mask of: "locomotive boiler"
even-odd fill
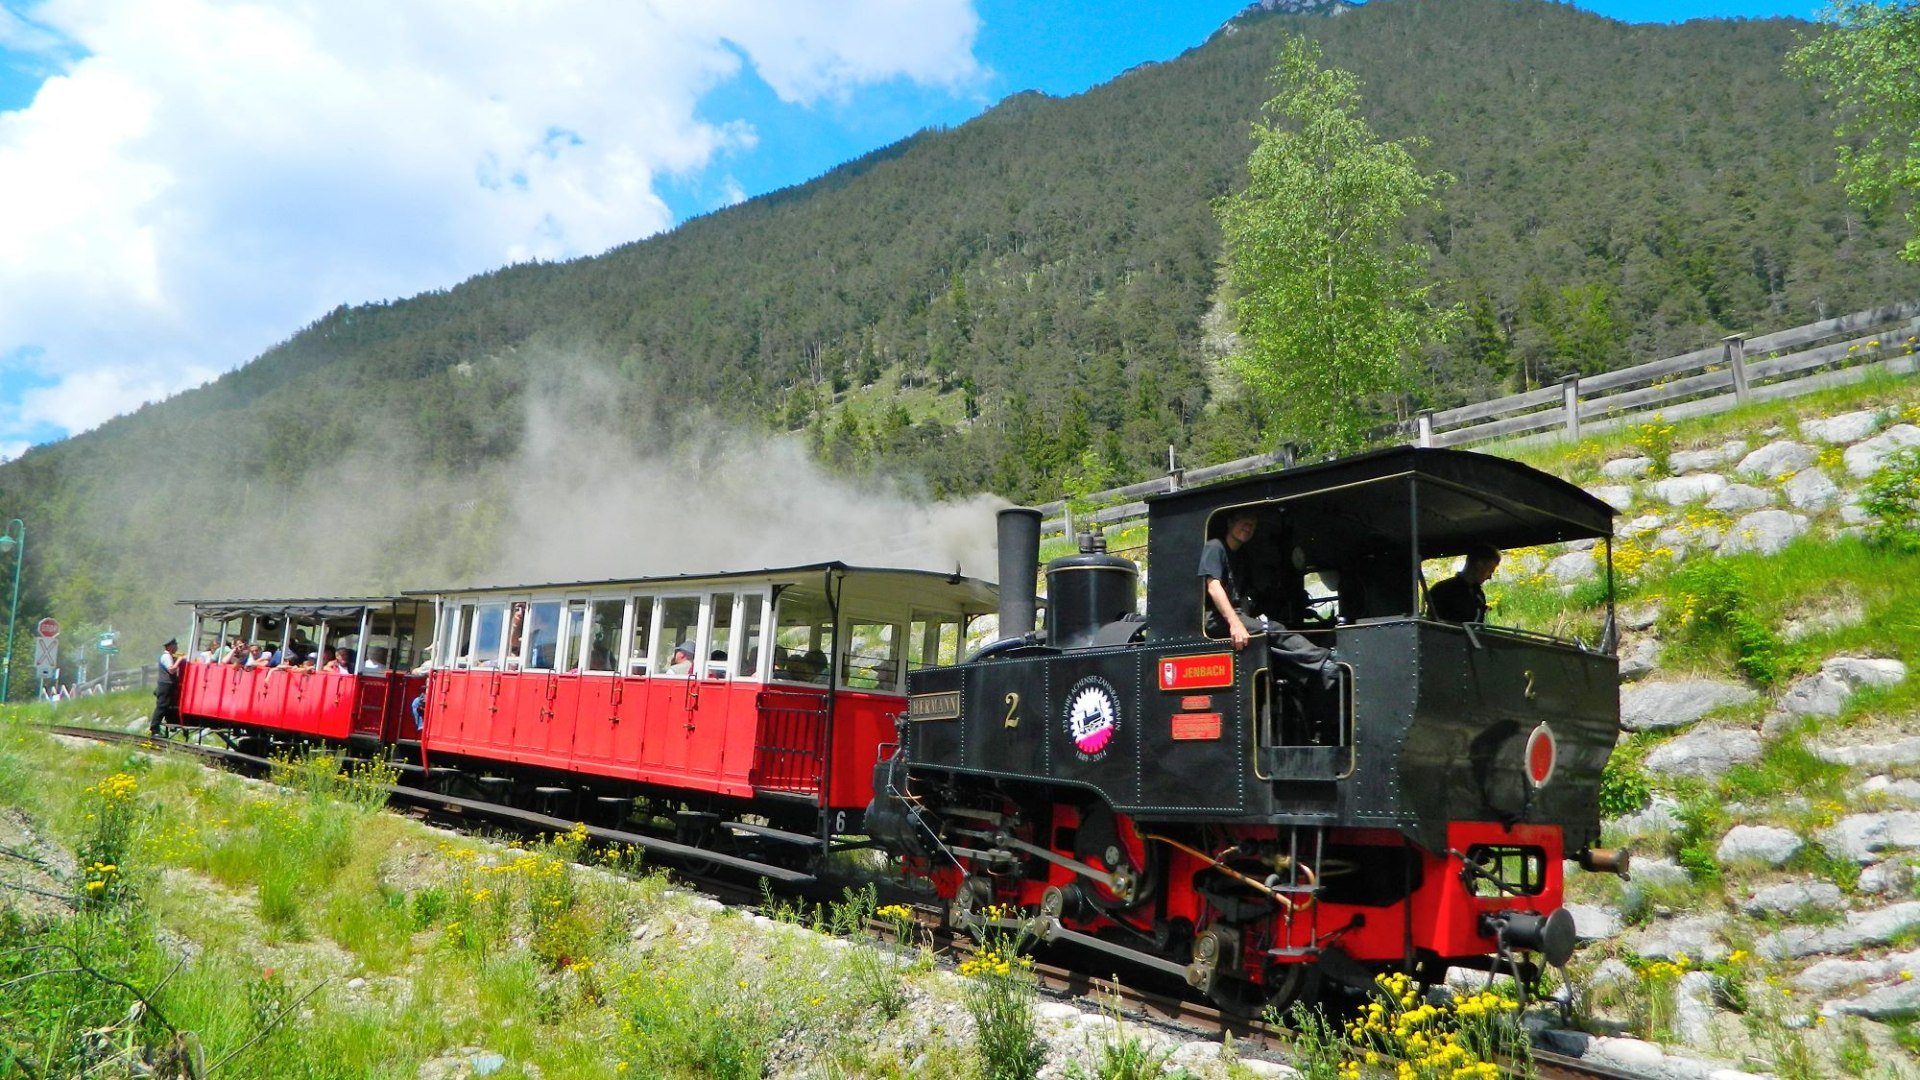
[[[1562,907],[1564,868],[1625,869],[1596,843],[1600,775],[1619,733],[1611,590],[1611,508],[1571,484],[1512,461],[1474,453],[1402,447],[1150,498],[1145,606],[1138,614],[1139,569],[1093,544],[1048,565],[1044,629],[1035,627],[1039,515],[1018,509],[1001,514],[1000,636],[961,663],[911,672],[907,707],[877,768],[866,828],[943,898],[956,925],[1001,924],[1181,977],[1224,1003],[1280,1003],[1311,991],[1324,976],[1357,985],[1390,968],[1437,980],[1452,966],[1504,971],[1532,983],[1544,963],[1563,965],[1575,943],[1571,917]],[[1565,542],[1592,550],[1607,617],[1586,642],[1483,621],[1456,624],[1433,617],[1425,599],[1434,562],[1488,546],[1504,551]],[[1243,647],[1208,632],[1205,582],[1196,573],[1206,544],[1249,513],[1258,527],[1234,555],[1256,629]]]

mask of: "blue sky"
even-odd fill
[[[811,176],[931,125],[958,125],[1015,91],[1075,94],[1143,62],[1169,59],[1196,45],[1245,5],[1244,0],[1107,0],[704,0],[699,5],[600,0],[551,0],[536,13],[453,0],[330,0],[327,5],[219,0],[0,0],[0,460],[206,381],[245,362],[335,306],[413,295],[513,261],[585,256]],[[1591,0],[1578,6],[1627,21],[1814,15],[1817,4],[1771,0]]]

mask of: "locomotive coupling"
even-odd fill
[[[1577,943],[1577,934],[1573,917],[1565,908],[1557,908],[1547,915],[1526,911],[1506,911],[1484,914],[1480,918],[1480,929],[1483,934],[1494,937],[1503,946],[1538,951],[1548,964],[1555,967],[1563,967],[1571,957]]]
[[[1631,852],[1625,849],[1585,848],[1580,851],[1577,856],[1578,865],[1583,869],[1592,872],[1613,873],[1625,880],[1630,880],[1630,870]]]

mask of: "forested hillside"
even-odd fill
[[[406,302],[339,309],[219,382],[0,467],[0,505],[34,523],[26,608],[88,619],[159,610],[168,597],[249,587],[280,593],[413,586],[497,567],[503,545],[539,541],[536,526],[595,532],[612,525],[514,518],[509,493],[567,476],[618,479],[637,469],[575,470],[567,455],[653,467],[691,434],[742,446],[746,432],[796,431],[838,473],[913,475],[934,495],[988,490],[1027,500],[1158,471],[1171,444],[1190,462],[1233,456],[1276,440],[1219,371],[1218,238],[1209,203],[1238,184],[1281,35],[1306,32],[1323,44],[1325,61],[1359,73],[1373,124],[1386,137],[1426,136],[1420,164],[1458,177],[1437,211],[1411,223],[1449,297],[1468,306],[1465,333],[1425,361],[1424,403],[1446,405],[1698,346],[1730,331],[1778,328],[1920,292],[1920,268],[1896,262],[1901,222],[1861,218],[1832,181],[1831,123],[1818,99],[1780,70],[1802,24],[1773,20],[1630,27],[1543,0],[1380,0],[1337,15],[1249,15],[1176,60],[1138,69],[1072,100],[1019,94],[960,129],[925,133],[800,186],[686,223],[674,232],[571,263],[515,266]],[[568,444],[528,465],[531,401],[542,416],[577,409]]]

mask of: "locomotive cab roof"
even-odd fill
[[[1405,446],[1149,497],[1149,563],[1159,569],[1150,580],[1148,608],[1161,633],[1199,633],[1194,571],[1206,541],[1224,533],[1227,509],[1251,508],[1259,515],[1268,543],[1283,549],[1303,568],[1334,568],[1415,582],[1420,560],[1461,555],[1480,543],[1504,550],[1553,543],[1611,538],[1614,509],[1575,485],[1521,463],[1476,452]],[[1417,594],[1409,583],[1404,604],[1385,604],[1378,613],[1409,615],[1418,609]]]

